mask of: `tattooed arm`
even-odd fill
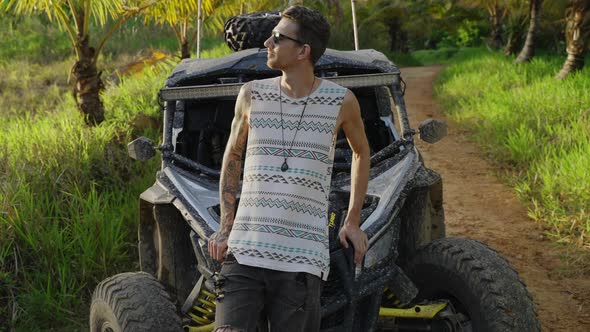
[[[236,197],[238,193],[242,164],[242,155],[247,142],[251,92],[250,86],[247,82],[241,89],[236,102],[234,118],[232,122],[230,136],[227,143],[222,163],[220,183],[220,207],[221,213],[219,230],[210,237],[208,244],[208,249],[212,258],[219,261],[223,261],[226,255],[228,247],[227,241],[234,222],[236,206]]]

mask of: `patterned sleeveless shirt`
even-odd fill
[[[291,98],[282,92],[282,103],[284,143],[281,132],[281,112],[279,106],[279,77],[251,82],[251,103],[248,139],[241,195],[232,230],[228,242],[229,248],[240,264],[290,272],[307,272],[326,280],[329,270],[329,250],[327,216],[336,131],[336,124],[346,89],[328,80],[322,80],[319,86],[310,96],[298,130],[297,126],[307,98]],[[286,156],[289,168],[285,171],[280,170]]]

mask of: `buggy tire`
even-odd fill
[[[502,256],[484,244],[474,240],[458,238],[443,238],[434,241],[418,251],[408,264],[406,271],[419,289],[418,299],[434,300],[445,298],[451,301],[457,311],[464,313],[471,319],[472,330],[481,332],[519,331],[524,332],[541,331],[531,296],[516,272]]]
[[[152,275],[142,272],[131,272],[116,275],[106,279],[97,286],[93,294],[90,312],[90,332],[134,332],[145,331],[178,332],[182,331],[181,318],[177,315],[176,310],[164,288]]]
[[[260,12],[258,13],[246,14],[232,17],[224,24],[224,34],[226,44],[234,51],[239,51],[254,48],[264,48],[264,42],[271,34],[273,28],[277,25],[281,18],[279,12]]]

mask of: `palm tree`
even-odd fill
[[[27,16],[45,13],[51,22],[58,24],[60,28],[65,31],[70,38],[76,57],[76,61],[70,72],[75,81],[74,94],[76,98],[78,107],[85,118],[86,124],[93,125],[101,123],[104,119],[104,107],[99,95],[104,86],[100,77],[100,73],[97,69],[97,59],[107,40],[128,20],[152,4],[155,0],[133,1],[103,0],[99,1],[83,0],[0,0],[0,9],[10,10],[19,15]],[[109,19],[116,21],[112,28],[103,35],[97,47],[93,47],[90,43],[90,21],[96,22],[100,27],[104,26]],[[135,6],[125,6],[132,2]]]
[[[171,27],[174,32],[178,43],[181,59],[185,59],[190,57],[190,52],[200,39],[202,32],[197,21],[200,13],[204,18],[202,21],[204,28],[222,31],[223,24],[225,19],[230,16],[238,13],[236,9],[241,7],[242,1],[238,5],[237,1],[207,0],[201,0],[202,4],[201,12],[199,13],[198,0],[169,0],[162,1],[144,11],[144,15],[146,23],[152,21],[159,25],[167,25]],[[199,54],[200,46],[197,51]]]
[[[502,24],[501,20],[505,13],[502,10],[498,2],[495,2],[492,6],[488,7],[488,11],[490,14],[490,19],[492,27],[490,38],[492,48],[496,49],[500,49],[503,43],[502,38],[502,33],[501,28]]]
[[[177,40],[181,59],[189,58],[192,46],[196,40],[199,31],[195,30],[191,38],[189,35],[194,27],[195,19],[197,19],[198,4],[197,0],[188,0],[184,1],[162,1],[144,11],[143,16],[147,25],[152,21],[158,25],[169,25],[173,30]],[[207,12],[210,12],[210,1],[205,1],[203,6]]]
[[[222,32],[225,20],[231,16],[251,11],[252,12],[268,10],[277,6],[279,1],[275,0],[254,0],[250,1],[240,0],[201,0],[201,12],[199,12],[199,7],[198,0],[168,0],[160,2],[144,11],[144,15],[146,23],[152,21],[159,25],[167,25],[171,27],[174,32],[178,43],[180,58],[185,59],[190,57],[190,53],[194,46],[197,45],[197,54],[201,53],[199,42],[204,30]],[[202,17],[200,26],[198,21],[199,15]]]
[[[522,50],[514,62],[519,63],[530,61],[534,55],[536,42],[536,38],[539,24],[542,0],[530,0],[530,22],[525,43]]]
[[[562,79],[572,72],[581,69],[584,65],[584,58],[588,40],[590,37],[590,0],[570,0],[566,12],[566,47],[567,57],[560,71],[556,76],[557,79]]]
[[[289,6],[289,1],[279,0],[238,0],[241,4],[245,4],[245,8],[242,14],[249,13],[278,10],[278,9],[282,10]]]
[[[343,19],[344,19],[344,15],[342,5],[341,5],[339,0],[327,0],[326,3],[328,7],[328,16],[330,16],[335,24],[341,24]]]
[[[362,30],[365,26],[373,24],[377,22],[381,22],[387,26],[389,33],[389,51],[408,52],[408,38],[406,30],[403,28],[407,17],[409,16],[409,11],[406,5],[403,1],[398,1],[383,0],[381,1],[370,1],[367,6],[369,9],[369,16],[363,19],[358,28]]]
[[[489,15],[489,19],[491,24],[490,41],[491,48],[500,49],[502,46],[502,19],[506,14],[508,6],[507,5],[510,0],[459,0],[459,4],[468,8],[473,8],[477,7],[486,9]]]
[[[519,48],[523,41],[526,23],[529,21],[528,17],[530,12],[530,8],[524,6],[525,2],[524,0],[516,0],[518,1],[513,1],[509,4],[510,6],[506,20],[506,27],[507,37],[504,49],[504,54],[508,56],[519,53]]]

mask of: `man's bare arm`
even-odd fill
[[[366,234],[360,230],[360,215],[367,190],[368,184],[370,165],[370,152],[361,115],[359,103],[354,95],[351,91],[347,91],[342,107],[341,114],[342,121],[341,125],[346,135],[349,144],[353,152],[353,157],[351,167],[351,192],[348,212],[345,223],[340,233],[340,241],[346,247],[348,246],[346,242],[347,239],[351,241],[355,249],[355,263],[360,264],[367,249],[368,243]]]
[[[211,236],[208,245],[209,252],[213,259],[220,261],[224,260],[227,250],[227,240],[233,226],[235,214],[237,197],[241,172],[243,152],[247,142],[248,132],[248,123],[250,104],[250,88],[249,84],[245,84],[241,89],[237,98],[234,117],[232,123],[230,136],[227,143],[222,162],[220,182],[220,207],[221,213],[219,230]]]

